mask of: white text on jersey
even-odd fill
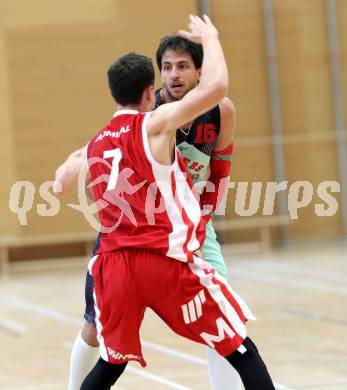
[[[105,137],[114,137],[119,138],[121,135],[130,131],[130,128],[128,124],[126,127],[122,127],[119,131],[115,131],[105,130],[99,135],[95,141],[96,142],[100,141],[101,140]]]

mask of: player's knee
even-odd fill
[[[256,390],[275,390],[273,383],[265,365],[254,343],[247,337],[242,344],[245,349],[245,352],[236,351],[226,357],[230,364],[236,369],[240,376],[244,385],[245,389]]]
[[[244,341],[242,345],[245,349],[245,351],[241,352],[238,350],[234,352],[228,356],[226,356],[226,358],[232,366],[233,366],[236,370],[238,366],[242,366],[244,361],[246,361],[251,362],[249,361],[256,362],[261,361],[261,359],[257,349],[254,343],[247,337]]]
[[[108,390],[112,387],[123,372],[127,364],[127,362],[120,364],[112,364],[104,361],[100,358],[94,367],[87,376],[84,380],[81,386],[81,390],[93,390],[97,389],[102,390]]]
[[[99,345],[97,338],[97,332],[96,327],[92,324],[86,321],[84,321],[83,327],[81,333],[81,335],[84,341],[89,345],[94,347],[98,347]]]

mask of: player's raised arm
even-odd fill
[[[201,70],[202,74],[198,86],[185,95],[182,100],[172,103],[162,105],[152,114],[147,127],[149,135],[154,135],[165,132],[171,132],[217,105],[226,95],[228,87],[228,76],[227,67],[221,45],[218,38],[218,32],[208,17],[204,15],[203,20],[197,16],[190,16],[189,31],[180,31],[179,33],[186,38],[203,45],[204,57]]]

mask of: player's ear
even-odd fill
[[[201,68],[197,70],[197,82],[199,83],[200,82],[201,74]]]
[[[155,98],[154,85],[150,85],[144,90],[143,97],[144,101],[145,101],[147,106],[147,110],[151,110],[154,108],[155,104]]]
[[[151,91],[151,86],[152,88],[154,87],[150,85],[146,87],[143,91],[142,98],[142,102],[144,102],[148,103],[149,99],[150,101]]]
[[[149,85],[146,90],[146,97],[147,101],[151,101],[153,100],[154,92],[154,87],[153,85]]]

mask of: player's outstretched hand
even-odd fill
[[[210,36],[218,38],[218,31],[212,23],[210,19],[207,15],[204,15],[202,20],[199,16],[190,15],[189,18],[190,21],[188,25],[190,31],[179,30],[179,34],[184,37],[196,43],[201,44],[203,38]]]

